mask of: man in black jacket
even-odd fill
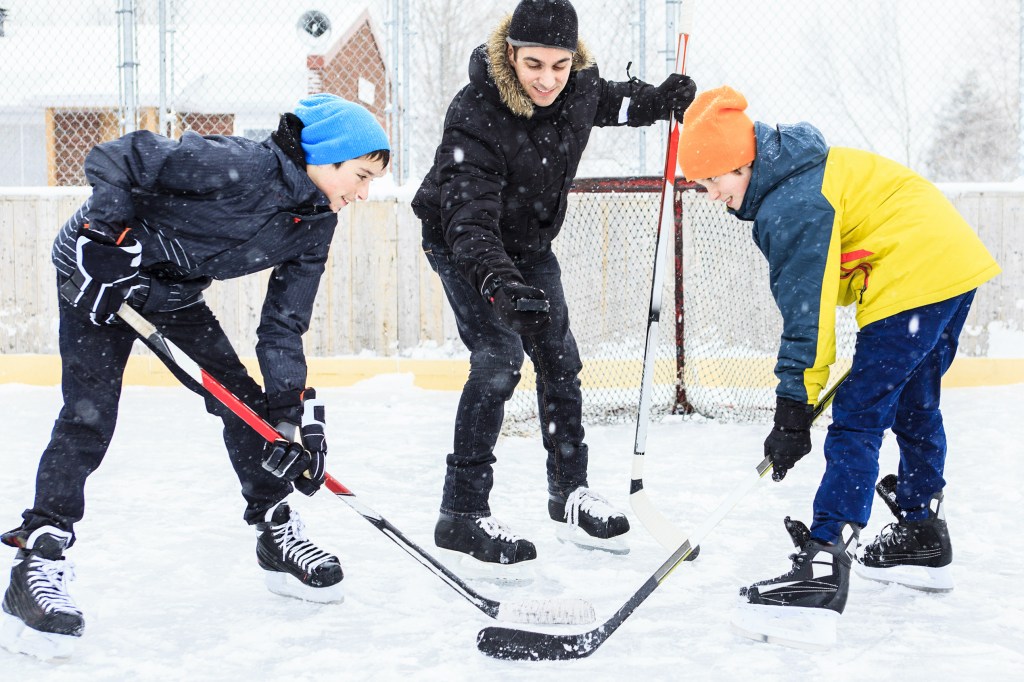
[[[581,421],[580,357],[571,331],[558,262],[550,247],[565,217],[568,192],[593,126],[649,125],[674,113],[680,117],[696,91],[691,79],[673,74],[658,88],[639,81],[612,82],[602,79],[584,43],[578,39],[576,12],[567,0],[523,0],[470,57],[470,82],[455,97],[448,110],[441,144],[411,206],[423,223],[423,247],[433,269],[438,273],[455,314],[461,338],[471,352],[470,369],[456,417],[454,451],[449,456],[435,541],[438,547],[474,557],[465,565],[492,571],[500,564],[505,578],[523,568],[507,566],[536,558],[535,546],[494,519],[488,506],[495,446],[504,415],[504,405],[517,385],[525,350],[535,365],[543,443],[547,451],[548,505],[550,518],[561,523],[559,537],[586,546],[622,553],[629,550],[619,537],[630,528],[626,518],[587,486],[588,453]]]
[[[386,133],[368,110],[331,94],[321,94],[301,99],[294,113],[282,115],[278,130],[266,141],[187,132],[177,141],[142,130],[94,147],[85,160],[85,172],[94,192],[62,228],[53,245],[52,258],[57,270],[64,404],[39,464],[34,505],[23,513],[23,524],[1,538],[19,551],[2,607],[16,648],[46,657],[68,653],[84,628],[84,618],[66,591],[67,565],[63,553],[76,540],[73,527],[85,514],[85,480],[101,463],[114,432],[124,369],[136,335],[115,314],[124,302],[142,312],[165,335],[234,394],[273,423],[289,440],[270,445],[216,399],[206,396],[206,410],[224,420],[223,438],[247,504],[243,518],[257,530],[257,557],[271,591],[313,601],[340,602],[343,573],[338,559],[306,539],[297,514],[284,500],[294,487],[311,496],[324,481],[322,417],[311,423],[314,394],[305,388],[307,370],[302,343],[337,221],[336,212],[350,202],[367,198],[369,182],[383,173],[391,158]],[[257,334],[256,349],[266,393],[248,374],[201,293],[215,279],[229,279],[272,268]]]

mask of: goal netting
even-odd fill
[[[704,193],[690,190],[679,193],[682,213],[682,278],[685,295],[683,308],[684,340],[681,361],[681,384],[685,390],[685,401],[694,411],[710,417],[743,421],[769,421],[774,413],[776,379],[774,370],[782,327],[781,317],[770,291],[767,262],[752,240],[751,225],[728,214],[723,203],[710,201]],[[838,378],[851,364],[856,333],[855,309],[848,307],[837,310],[837,359],[832,368],[832,379]]]
[[[750,225],[731,217],[720,202],[711,202],[692,185],[677,183],[675,194],[676,231],[663,237],[668,249],[660,266],[666,268],[652,384],[651,417],[655,420],[668,413],[693,411],[710,418],[744,421],[770,420],[775,405],[773,372],[782,322],[768,287],[767,264],[751,238]],[[604,178],[578,181],[570,195],[566,221],[553,246],[561,264],[572,329],[585,365],[581,376],[585,422],[593,424],[636,420],[641,383],[662,185],[662,178]],[[536,429],[537,401],[533,365],[526,361],[521,382],[506,410],[506,433]],[[833,377],[849,367],[856,329],[852,309],[841,309],[837,318],[838,345]]]

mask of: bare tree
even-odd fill
[[[470,55],[475,47],[485,42],[493,26],[509,10],[502,4],[469,0],[418,0],[414,5],[413,24],[418,28],[413,40],[414,48],[412,63],[413,77],[413,101],[417,103],[413,112],[415,136],[419,141],[414,147],[414,173],[424,173],[432,163],[432,155],[440,139],[445,115],[451,99],[468,81],[468,67]]]
[[[836,24],[858,27],[856,32],[850,31],[842,41],[807,40],[816,57],[808,60],[811,89],[834,101],[836,114],[846,120],[857,139],[849,141],[866,149],[889,156],[905,164],[913,165],[922,128],[918,113],[912,106],[910,81],[901,38],[899,14],[890,10],[889,2],[857,2],[856,23],[836,16],[837,8],[821,16],[812,33],[826,36]]]

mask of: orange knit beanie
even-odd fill
[[[710,178],[725,174],[753,161],[756,153],[754,126],[752,121],[744,112],[748,103],[743,95],[729,86],[722,86],[699,94],[685,112],[679,139],[678,158],[679,165],[685,177],[690,180]]]

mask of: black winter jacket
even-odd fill
[[[556,102],[546,107],[536,107],[523,89],[505,55],[509,17],[494,30],[487,43],[476,48],[469,61],[469,83],[454,97],[446,116],[442,140],[432,164],[411,204],[423,227],[424,248],[448,248],[454,253],[457,267],[479,291],[491,276],[521,280],[515,264],[548,251],[565,218],[568,192],[593,126],[641,126],[669,118],[669,109],[654,102],[654,87],[640,81],[612,82],[602,79],[583,41],[579,43],[568,82]]]
[[[239,137],[186,133],[177,141],[142,130],[96,146],[86,157],[85,174],[94,189],[90,198],[55,239],[52,255],[61,280],[74,271],[76,228],[86,221],[92,228],[116,235],[126,225],[142,246],[141,288],[130,302],[144,312],[173,310],[196,302],[212,280],[230,279],[272,268],[257,334],[256,351],[269,397],[303,389],[307,371],[301,338],[309,326],[314,301],[337,222],[326,197],[308,177],[299,140],[302,122],[288,113],[274,137],[260,143]]]

